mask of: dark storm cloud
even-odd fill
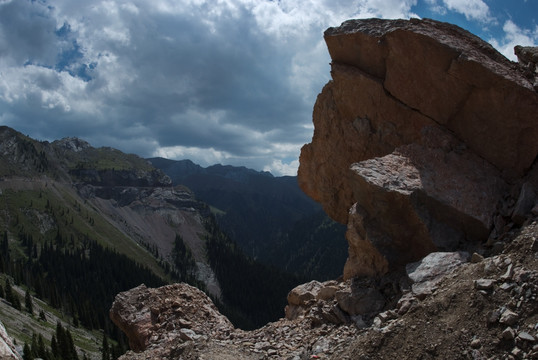
[[[67,136],[80,136],[96,146],[111,146],[143,156],[161,155],[176,158],[189,158],[203,165],[222,162],[289,174],[295,172],[300,147],[310,140],[312,134],[311,115],[315,97],[329,77],[329,58],[322,37],[323,30],[351,17],[408,17],[417,0],[353,0],[333,2],[321,0],[181,0],[84,1],[60,0],[51,1],[0,0],[0,123],[42,140],[52,140]],[[475,11],[481,0],[467,2],[427,0],[425,4],[438,10],[443,3],[448,10]]]

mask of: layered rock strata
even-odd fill
[[[520,56],[529,59],[523,66],[509,61],[484,41],[456,26],[431,20],[390,20],[369,19],[345,21],[340,27],[327,29],[325,38],[332,60],[332,79],[318,96],[313,115],[315,129],[312,142],[302,148],[298,178],[303,191],[322,204],[327,213],[337,221],[348,224],[349,257],[344,270],[345,279],[360,276],[378,276],[418,260],[432,251],[447,251],[465,248],[470,243],[487,239],[509,190],[515,186],[516,198],[522,181],[538,155],[538,95],[528,74],[532,58],[530,49],[519,49]],[[511,214],[504,214],[508,221]]]

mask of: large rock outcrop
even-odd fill
[[[334,220],[348,224],[349,257],[344,270],[344,278],[380,275],[421,258],[431,252],[461,249],[473,242],[487,239],[509,190],[519,187],[538,155],[538,94],[533,87],[536,73],[529,74],[529,65],[522,66],[508,60],[481,39],[456,26],[431,20],[390,20],[368,19],[346,21],[339,27],[327,29],[325,38],[332,60],[332,80],[325,87],[315,103],[313,118],[315,129],[312,142],[302,148],[298,181],[305,192],[320,203]]]

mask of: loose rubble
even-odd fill
[[[402,359],[433,358],[456,359],[538,359],[538,250],[532,247],[538,235],[538,219],[534,218],[521,229],[511,231],[503,236],[504,250],[499,254],[485,257],[480,261],[471,262],[467,253],[434,253],[417,264],[410,264],[405,272],[384,280],[361,279],[320,282],[313,281],[290,290],[284,318],[253,331],[237,330],[219,313],[205,294],[185,284],[172,285],[153,290],[142,286],[118,295],[111,311],[111,317],[127,334],[139,352],[129,351],[120,359],[295,359],[392,359],[397,352]],[[452,263],[446,259],[460,259]],[[416,291],[427,287],[429,291]]]

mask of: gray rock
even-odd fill
[[[489,312],[487,316],[487,323],[491,325],[497,323],[500,319],[501,315],[501,311],[499,310],[496,310]]]
[[[479,279],[474,281],[474,285],[476,289],[481,290],[491,290],[493,287],[495,283],[495,280],[493,279]]]
[[[502,284],[499,288],[505,291],[507,291],[511,290],[514,286],[517,286],[513,283],[506,283],[506,282]]]
[[[519,333],[518,336],[519,339],[533,343],[536,341],[536,338],[527,332],[523,331]]]
[[[337,301],[340,308],[350,315],[361,315],[376,312],[382,309],[385,303],[385,299],[381,293],[375,288],[363,288],[355,291],[337,291],[335,295]]]
[[[465,252],[436,252],[428,255],[418,262],[412,263],[406,265],[406,270],[408,277],[413,281],[412,288],[412,293],[420,299],[423,299],[435,291],[437,287],[436,286],[446,275],[451,273],[456,268],[469,260],[469,254]]]
[[[500,278],[501,280],[506,281],[511,279],[513,274],[513,264],[509,264],[509,265],[506,271]]]
[[[511,326],[516,324],[519,319],[519,318],[518,314],[510,310],[506,309],[501,315],[499,321],[502,325],[503,324]]]
[[[511,327],[507,327],[502,333],[502,338],[506,340],[513,340],[515,337],[515,331]]]
[[[512,355],[518,359],[523,358],[524,354],[523,350],[517,347],[516,346],[511,352]]]
[[[469,254],[465,252],[436,252],[428,255],[420,261],[406,265],[406,271],[408,276],[414,283],[418,283],[432,280],[450,273],[458,266],[468,261],[469,257]]]

